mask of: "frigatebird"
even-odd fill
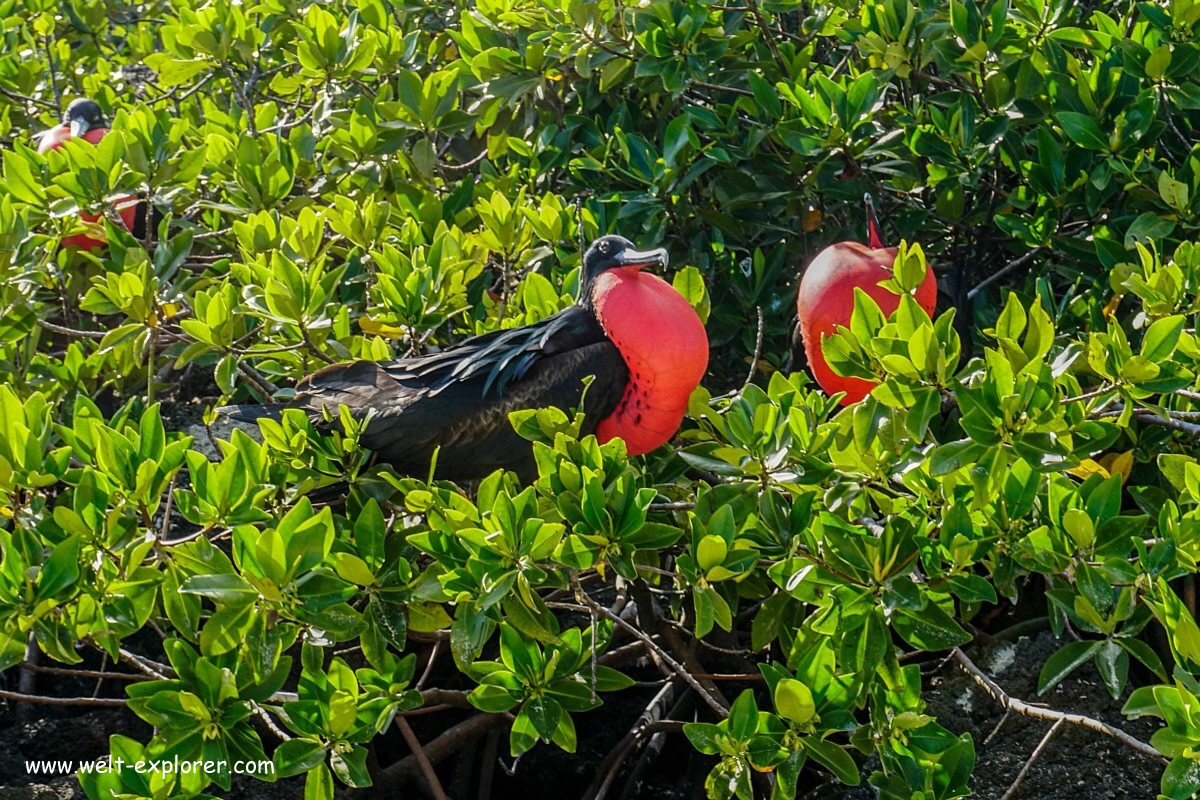
[[[437,450],[436,477],[472,481],[503,467],[528,478],[536,474],[531,444],[517,435],[507,416],[512,411],[553,406],[571,412],[581,404],[585,415],[583,435],[594,433],[603,442],[620,435],[632,456],[647,453],[666,443],[676,433],[686,411],[688,399],[707,369],[708,344],[704,326],[688,302],[667,282],[642,268],[668,265],[665,249],[638,251],[628,239],[611,235],[595,240],[583,257],[578,301],[563,311],[531,325],[483,334],[434,354],[385,362],[359,361],[328,366],[299,381],[293,400],[282,404],[228,406],[217,410],[238,421],[278,416],[285,408],[303,409],[318,426],[344,404],[357,419],[374,411],[359,442],[402,473],[424,477]],[[595,377],[585,390],[585,378]]]
[[[44,153],[62,146],[67,140],[79,138],[96,145],[109,131],[105,116],[99,104],[88,98],[78,98],[70,102],[64,111],[61,124],[41,132],[38,136],[37,152]],[[144,203],[134,203],[135,198],[125,197],[120,202],[119,214],[127,229],[140,239],[146,223]],[[106,245],[106,241],[84,234],[76,234],[63,239],[63,245],[89,250],[94,250]],[[100,217],[82,212],[81,217],[85,222],[98,222]]]
[[[833,335],[839,326],[849,328],[853,313],[856,288],[860,288],[874,300],[885,315],[893,313],[899,306],[900,296],[879,284],[891,277],[898,247],[884,247],[871,195],[864,196],[867,220],[868,244],[852,241],[837,242],[822,250],[805,270],[798,288],[796,321],[793,327],[791,370],[797,369],[805,360],[817,383],[829,394],[844,393],[840,401],[844,406],[859,402],[874,388],[874,382],[854,377],[844,377],[835,373],[825,359],[821,343],[824,337]],[[915,294],[915,299],[928,314],[934,314],[938,288],[933,271],[927,266],[926,275]]]

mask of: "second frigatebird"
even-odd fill
[[[579,300],[567,309],[531,325],[479,335],[436,354],[387,362],[358,361],[326,367],[300,381],[294,399],[285,404],[228,406],[218,411],[242,422],[277,416],[285,408],[303,408],[316,423],[345,404],[357,418],[375,412],[359,442],[403,473],[424,476],[437,449],[437,476],[453,480],[474,480],[502,467],[528,477],[536,473],[531,446],[512,428],[507,415],[516,410],[554,406],[569,412],[583,403],[585,434],[595,433],[602,442],[621,436],[631,455],[645,454],[667,442],[676,432],[686,411],[688,399],[708,368],[708,342],[703,324],[687,300],[663,279],[642,269],[667,266],[666,250],[637,251],[629,240],[611,235],[595,240],[582,259]],[[583,380],[590,375],[595,378],[585,392]]]
[[[38,153],[44,153],[59,148],[67,141],[75,137],[96,145],[109,131],[104,114],[99,104],[89,98],[77,98],[68,104],[63,114],[62,123],[38,134]],[[144,204],[135,204],[133,196],[120,199],[119,215],[128,230],[132,231],[140,239],[146,223]],[[106,241],[83,233],[66,236],[61,244],[87,250],[94,250],[106,245]],[[97,216],[81,212],[81,220],[95,224],[101,219]]]

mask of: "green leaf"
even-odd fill
[[[502,713],[510,710],[517,705],[518,699],[507,689],[498,685],[480,684],[468,694],[468,700],[477,708],[482,711],[492,713]]]
[[[276,777],[288,777],[309,771],[324,761],[325,755],[325,749],[320,743],[312,740],[299,738],[293,738],[280,744],[276,749],[273,755]]]
[[[1043,695],[1067,677],[1077,668],[1092,658],[1104,643],[1100,641],[1081,641],[1070,643],[1061,648],[1048,658],[1040,673],[1038,688],[1038,694]]]
[[[960,469],[977,463],[979,458],[986,449],[985,446],[970,439],[955,441],[940,446],[935,449],[930,459],[930,474],[936,477],[947,475]]]
[[[684,733],[698,752],[707,755],[717,755],[721,749],[721,743],[726,736],[718,725],[707,723],[685,723],[684,728]]]
[[[843,783],[850,786],[857,786],[861,780],[859,769],[851,756],[842,748],[835,743],[823,740],[813,736],[803,737],[801,742],[810,757],[827,768]]]
[[[53,597],[64,590],[76,584],[79,578],[79,553],[81,541],[77,534],[69,537],[54,547],[49,557],[42,566],[38,578],[37,596],[41,601]]]
[[[973,638],[953,618],[933,602],[928,602],[923,609],[915,610],[904,608],[897,608],[891,619],[892,628],[909,644],[923,650],[934,651],[947,649],[965,644]]]
[[[1174,353],[1186,320],[1183,315],[1178,314],[1157,319],[1147,330],[1142,340],[1141,355],[1152,362],[1164,362]]]
[[[672,280],[672,285],[689,303],[703,322],[707,323],[711,309],[711,304],[702,274],[695,266],[686,266],[675,274]]]
[[[239,575],[228,573],[229,574],[195,575],[190,577],[180,586],[183,593],[196,594],[228,604],[244,604],[252,602],[258,595],[258,591],[248,582]]]
[[[305,783],[303,800],[334,800],[334,789],[332,775],[325,764],[321,763],[308,772]]]
[[[355,746],[348,752],[340,752],[336,750],[330,753],[330,766],[334,774],[346,785],[357,788],[371,787],[372,783],[366,764],[368,752],[366,748],[361,746]]]
[[[1109,147],[1107,139],[1094,119],[1082,113],[1064,111],[1057,113],[1057,117],[1068,137],[1077,144],[1088,149],[1102,151],[1108,151]]]
[[[1110,640],[1103,643],[1096,654],[1095,663],[1102,680],[1111,697],[1115,700],[1119,698],[1123,692],[1128,678],[1129,660],[1129,654],[1115,642]]]
[[[758,711],[753,692],[747,689],[740,694],[731,707],[728,722],[729,735],[738,741],[745,742],[757,731]]]
[[[1200,792],[1200,770],[1196,769],[1196,759],[1181,756],[1173,759],[1166,768],[1161,779],[1160,787],[1161,793],[1171,800],[1188,800]]]
[[[805,725],[812,719],[816,712],[814,700],[811,692],[807,686],[798,680],[788,678],[779,681],[774,690],[774,700],[777,712],[783,717],[799,725]]]

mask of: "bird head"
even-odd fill
[[[84,135],[88,130],[105,126],[105,118],[102,110],[96,102],[88,98],[77,98],[70,103],[64,111],[62,123],[70,128],[71,136],[76,138]]]
[[[590,293],[589,289],[597,278],[606,271],[618,269],[636,272],[643,268],[653,266],[665,268],[669,262],[668,252],[663,248],[641,251],[636,249],[632,242],[620,236],[606,235],[594,241],[584,255],[582,269],[583,297],[587,298]]]

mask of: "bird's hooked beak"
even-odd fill
[[[69,125],[70,133],[72,138],[77,138],[86,134],[91,127],[90,122],[86,119],[79,116],[70,118]]]
[[[621,252],[615,259],[620,267],[636,271],[648,266],[656,266],[661,269],[665,269],[669,263],[668,252],[663,248],[657,248],[652,250],[642,251],[627,249]]]

